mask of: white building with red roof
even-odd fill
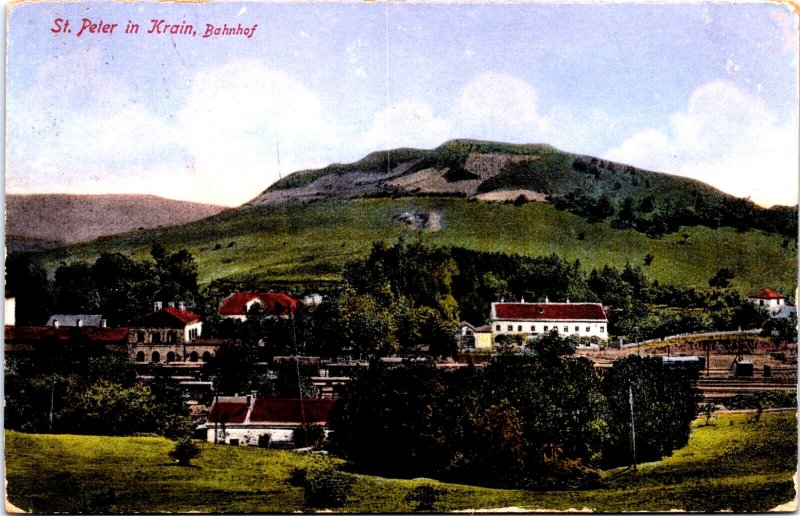
[[[242,321],[246,320],[249,310],[255,305],[260,305],[262,313],[265,317],[291,318],[301,306],[300,301],[284,293],[268,292],[237,291],[223,299],[219,306],[219,315],[224,318],[234,318]]]
[[[796,314],[796,307],[787,304],[784,296],[778,292],[768,289],[763,289],[748,296],[747,300],[755,305],[760,307],[767,311],[772,318],[786,318]]]
[[[529,338],[548,333],[554,330],[563,336],[594,337],[604,341],[608,341],[608,318],[601,303],[553,303],[549,302],[541,303],[528,303],[522,302],[507,303],[503,302],[494,302],[491,306],[490,325],[494,339],[500,335],[522,335]]]
[[[210,410],[207,422],[204,427],[208,442],[227,444],[241,446],[245,445],[254,446],[258,445],[259,437],[263,435],[270,435],[270,444],[280,446],[292,443],[294,431],[304,425],[316,425],[325,426],[330,412],[336,400],[311,398],[307,399],[277,399],[248,396],[220,396],[215,399]]]

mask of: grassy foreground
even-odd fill
[[[44,253],[45,264],[52,271],[63,261],[83,260],[93,262],[101,252],[120,252],[138,259],[148,257],[153,242],[162,242],[171,252],[182,247],[190,250],[198,263],[200,284],[206,284],[215,279],[226,278],[254,287],[276,281],[337,280],[345,261],[366,255],[375,241],[393,241],[401,235],[412,237],[415,233],[392,219],[405,212],[441,213],[441,230],[418,234],[430,245],[461,246],[471,249],[537,256],[555,253],[570,260],[579,259],[587,270],[605,265],[624,266],[626,260],[640,266],[648,252],[655,260],[644,270],[652,279],[687,286],[704,286],[719,268],[726,267],[735,273],[734,286],[744,291],[769,288],[792,293],[796,285],[796,255],[792,245],[783,248],[781,236],[757,231],[738,232],[730,228],[712,230],[705,227],[684,228],[679,232],[655,240],[633,230],[612,229],[608,222],[593,223],[545,203],[530,203],[520,206],[452,198],[407,198],[394,199],[364,199],[240,208],[200,221],[176,227],[139,231],[100,239]]]
[[[203,451],[190,468],[172,465],[166,454],[172,448],[169,440],[151,437],[105,437],[62,435],[34,435],[5,431],[8,500],[23,510],[43,513],[54,512],[286,512],[315,510],[305,504],[303,487],[293,487],[289,479],[293,468],[323,468],[341,461],[319,455],[203,444]],[[411,493],[421,485],[430,486],[432,509],[440,511],[509,507],[558,510],[587,507],[596,511],[665,511],[673,508],[694,511],[765,511],[794,498],[793,474],[797,466],[797,425],[795,412],[765,413],[757,423],[747,414],[722,414],[705,427],[697,420],[688,445],[663,461],[642,465],[637,473],[622,469],[605,472],[606,487],[594,490],[538,492],[492,489],[442,483],[427,479],[403,480],[358,475],[343,510],[350,512],[410,512],[420,506]]]

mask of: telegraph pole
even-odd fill
[[[635,440],[634,406],[633,401],[632,385],[629,385],[629,396],[630,414],[631,418],[630,422],[631,428],[631,440],[633,460],[633,470],[637,471],[636,449]]]

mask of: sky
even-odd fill
[[[6,193],[146,193],[177,199],[234,206],[250,200],[275,181],[293,171],[358,160],[369,152],[404,146],[432,148],[457,137],[521,143],[547,143],[566,151],[588,154],[652,170],[691,177],[765,206],[798,202],[798,18],[785,6],[774,3],[572,4],[531,3],[495,4],[366,3],[267,3],[33,2],[13,5],[8,15],[6,101]],[[153,20],[194,29],[194,34],[149,33]],[[248,28],[248,34],[204,36],[208,25]],[[128,22],[139,24],[139,33],[125,32]],[[104,34],[102,23],[118,25]]]

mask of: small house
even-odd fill
[[[283,293],[269,292],[259,292],[237,291],[223,299],[220,303],[218,312],[221,317],[245,321],[250,310],[255,305],[259,305],[264,317],[287,318],[293,317],[295,313],[301,306],[301,301]]]

